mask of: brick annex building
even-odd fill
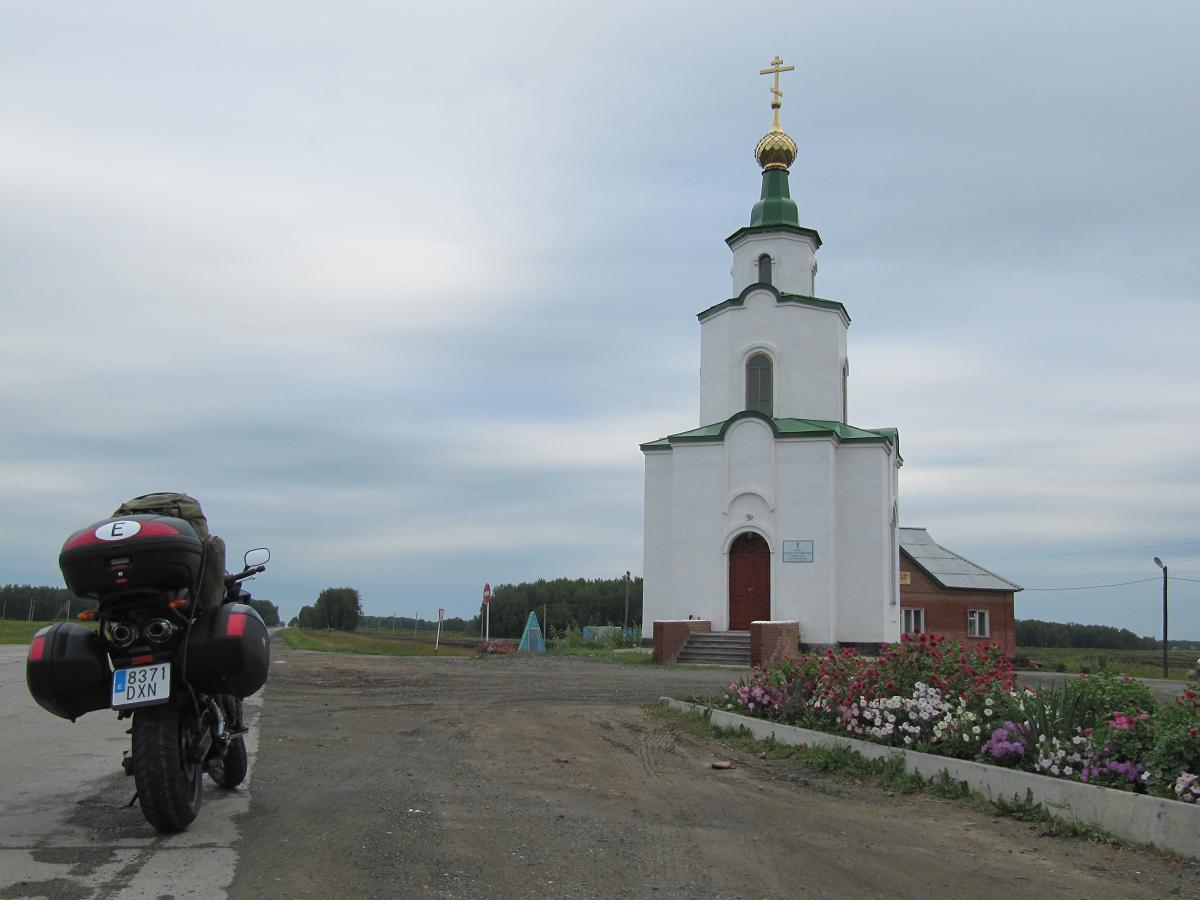
[[[1014,596],[1021,587],[937,544],[925,529],[901,527],[899,531],[900,577],[900,600],[903,631],[936,633],[966,644],[987,641],[1004,644],[1010,651],[1017,649]]]

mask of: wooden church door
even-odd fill
[[[748,631],[753,620],[770,620],[770,552],[766,541],[756,533],[746,532],[736,538],[729,553],[729,630]]]

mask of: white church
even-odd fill
[[[856,645],[865,649],[898,640],[901,632],[897,539],[899,444],[895,428],[864,429],[849,425],[847,331],[851,321],[842,303],[816,297],[818,231],[801,225],[789,189],[789,172],[798,148],[781,127],[779,73],[788,70],[777,57],[763,74],[774,74],[772,127],[756,145],[755,156],[762,169],[762,189],[748,222],[725,240],[733,254],[731,298],[701,311],[700,427],[640,445],[645,457],[644,577],[643,636],[652,637],[654,621],[709,619],[713,631],[748,631],[752,621],[796,621],[805,646]]]

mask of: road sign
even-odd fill
[[[483,602],[489,605],[492,598],[492,594],[490,584],[485,583],[483,590]]]

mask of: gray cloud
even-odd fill
[[[372,612],[471,613],[482,583],[562,575],[606,576],[641,567],[642,442],[697,425],[698,312],[728,296],[727,235],[745,223],[759,186],[750,150],[768,122],[766,83],[754,73],[777,51],[799,66],[785,86],[784,123],[802,147],[791,181],[805,221],[823,233],[818,293],[844,301],[851,312],[851,421],[902,428],[902,516],[955,549],[1032,587],[1127,580],[1128,571],[1157,575],[1145,550],[1094,555],[1091,551],[1199,540],[1200,371],[1194,363],[1197,182],[1191,157],[1200,137],[1191,5],[1099,11],[1089,4],[1019,4],[986,10],[957,4],[780,10],[771,29],[783,43],[764,46],[762,20],[721,4],[614,4],[587,10],[540,3],[437,9],[387,4],[287,6],[74,10],[69,27],[40,6],[11,11],[0,41],[0,243],[1,581],[56,582],[56,550],[66,534],[138,492],[178,488],[198,495],[233,548],[270,542],[277,562],[257,589],[292,612],[330,583],[359,586]],[[1123,589],[1018,595],[1018,614],[1156,629],[1156,583]],[[1200,637],[1200,594],[1180,581],[1173,633]],[[1200,544],[1174,548],[1173,572],[1200,577]]]

